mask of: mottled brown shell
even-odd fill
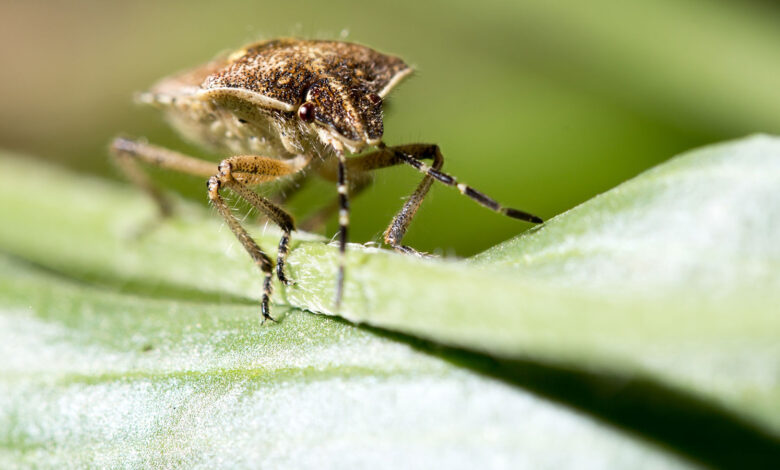
[[[238,154],[256,154],[285,159],[304,153],[324,155],[336,148],[356,152],[368,145],[378,145],[383,134],[382,101],[392,88],[412,71],[400,58],[382,54],[362,45],[333,41],[281,39],[251,44],[228,56],[222,57],[190,70],[165,78],[153,86],[149,92],[139,95],[139,101],[162,109],[170,122],[186,139],[220,152]]]
[[[315,118],[318,123],[331,126],[347,140],[372,142],[382,138],[381,100],[397,82],[412,70],[400,59],[357,44],[333,41],[282,39],[253,44],[232,55],[226,65],[207,76],[200,87],[205,90],[237,89],[252,92],[269,99],[268,105],[286,111],[295,110],[307,100],[315,104]]]
[[[322,79],[337,80],[347,88],[362,88],[381,96],[384,89],[401,73],[410,69],[400,58],[383,54],[359,44],[333,41],[278,39],[250,45],[230,57],[232,61],[223,68],[207,77],[203,84],[205,89],[225,87],[249,90],[291,105],[300,104],[309,86]]]

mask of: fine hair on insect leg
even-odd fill
[[[219,176],[212,176],[207,183],[209,199],[218,211],[241,244],[264,274],[261,304],[261,313],[264,320],[274,320],[270,314],[270,308],[269,304],[272,291],[272,286],[271,281],[273,274],[273,264],[269,257],[263,252],[253,239],[246,231],[219,194],[221,186],[221,182]]]

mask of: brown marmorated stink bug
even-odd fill
[[[163,79],[148,92],[139,95],[139,101],[161,108],[170,122],[184,137],[227,157],[218,164],[194,158],[138,140],[117,137],[111,145],[111,153],[126,176],[154,198],[163,217],[171,214],[171,204],[136,163],[140,162],[207,178],[208,197],[243,246],[264,274],[261,308],[263,319],[271,319],[269,308],[274,263],[253,240],[223,200],[220,192],[227,187],[276,223],[283,232],[278,249],[275,274],[284,285],[292,284],[285,272],[285,259],[289,251],[290,233],[296,229],[291,215],[274,202],[254,192],[250,187],[284,177],[290,178],[290,188],[300,187],[305,180],[315,174],[337,183],[337,200],[322,210],[319,220],[338,210],[340,262],[338,268],[335,302],[338,309],[343,291],[344,263],[349,221],[349,193],[356,194],[370,182],[370,171],[404,163],[424,174],[423,179],[384,232],[384,241],[398,252],[417,253],[401,243],[412,219],[434,180],[452,186],[481,205],[507,216],[535,223],[543,222],[539,217],[503,206],[491,198],[442,172],[443,158],[436,144],[413,144],[389,147],[382,141],[383,131],[382,105],[384,97],[413,70],[400,59],[357,44],[333,41],[282,39],[251,44],[226,57],[219,58],[194,69]],[[375,146],[375,151],[348,160],[347,154],[356,154]],[[433,161],[430,166],[424,163],[425,158]]]

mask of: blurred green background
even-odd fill
[[[154,110],[135,106],[131,97],[164,75],[204,62],[219,52],[259,39],[283,36],[346,38],[404,58],[418,72],[389,97],[385,128],[389,145],[419,141],[440,143],[446,158],[445,169],[504,203],[549,218],[688,148],[756,132],[780,133],[780,5],[770,1],[660,0],[646,1],[442,0],[380,2],[226,1],[115,2],[93,1],[49,2],[4,0],[0,5],[0,145],[86,172],[118,179],[105,155],[108,142],[117,133],[148,137],[149,141],[205,156],[179,140]],[[528,225],[484,210],[449,188],[435,187],[405,241],[421,250],[471,255],[527,229]],[[376,240],[420,177],[410,168],[382,170],[373,187],[353,203],[353,241]],[[204,182],[191,178],[160,174],[166,182],[205,204]],[[322,183],[292,202],[293,211],[301,215],[312,201],[331,199],[336,189]],[[8,183],[24,191],[24,178],[35,175],[20,175]]]

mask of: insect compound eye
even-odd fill
[[[366,97],[373,105],[378,105],[382,103],[382,98],[377,94],[373,93],[369,93]]]
[[[314,104],[310,102],[305,102],[299,107],[298,112],[298,117],[303,121],[309,123],[314,120]]]

